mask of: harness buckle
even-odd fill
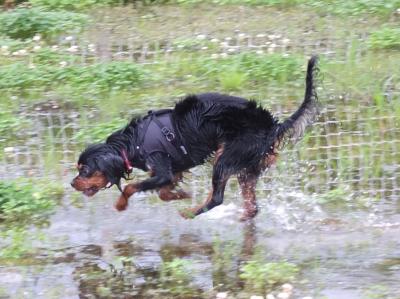
[[[165,137],[166,137],[167,141],[171,142],[172,141],[175,139],[175,134],[170,130],[166,127],[163,127],[161,130],[161,131]]]

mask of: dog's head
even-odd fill
[[[77,190],[90,197],[96,194],[99,190],[110,187],[115,184],[119,186],[121,178],[124,177],[124,161],[121,156],[117,153],[113,147],[105,143],[101,143],[90,146],[83,151],[79,157],[77,166],[79,173],[71,182],[71,186]]]

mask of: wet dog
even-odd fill
[[[188,96],[176,104],[174,109],[152,111],[140,118],[135,118],[124,128],[114,133],[107,138],[106,142],[89,146],[81,154],[78,161],[78,174],[71,183],[74,188],[88,196],[92,196],[100,190],[116,185],[121,192],[115,206],[120,211],[126,209],[129,199],[134,193],[150,190],[156,190],[163,201],[177,200],[190,197],[184,190],[175,190],[178,182],[182,179],[182,173],[213,158],[212,187],[204,203],[196,207],[182,211],[181,215],[186,218],[192,218],[217,206],[223,202],[225,186],[231,176],[236,174],[244,200],[244,212],[241,219],[246,220],[254,217],[258,211],[255,193],[256,184],[260,174],[276,162],[278,151],[287,140],[296,141],[302,136],[305,130],[315,119],[318,114],[318,102],[314,80],[317,64],[317,57],[312,57],[307,64],[305,98],[297,111],[281,123],[269,112],[252,101],[237,97],[214,93],[208,93]],[[122,190],[121,179],[127,179],[134,167],[149,172],[150,177],[144,181],[128,184]]]

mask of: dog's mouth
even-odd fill
[[[82,192],[85,196],[90,197],[91,197],[96,194],[99,190],[97,187],[89,187],[91,188],[84,189]]]

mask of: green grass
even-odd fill
[[[253,291],[258,292],[262,292],[271,291],[275,287],[281,284],[292,282],[295,280],[299,272],[299,268],[295,264],[284,261],[282,262],[268,262],[266,263],[259,260],[252,260],[243,265],[240,270],[240,278],[244,280],[247,288]]]
[[[23,180],[9,182],[0,181],[0,219],[7,222],[11,222],[16,221],[20,223],[29,219],[39,218],[42,214],[52,210],[55,206],[65,190],[58,184],[54,184],[46,182]]]
[[[56,37],[59,33],[75,32],[79,32],[83,27],[87,21],[87,16],[82,14],[63,11],[48,11],[38,8],[19,8],[14,10],[0,13],[0,35],[4,35],[14,39],[25,39],[32,38],[35,34],[40,34],[46,38],[50,39]]]
[[[380,29],[371,33],[371,34],[368,41],[371,48],[374,49],[391,49],[400,50],[400,28],[396,28],[384,27]]]

